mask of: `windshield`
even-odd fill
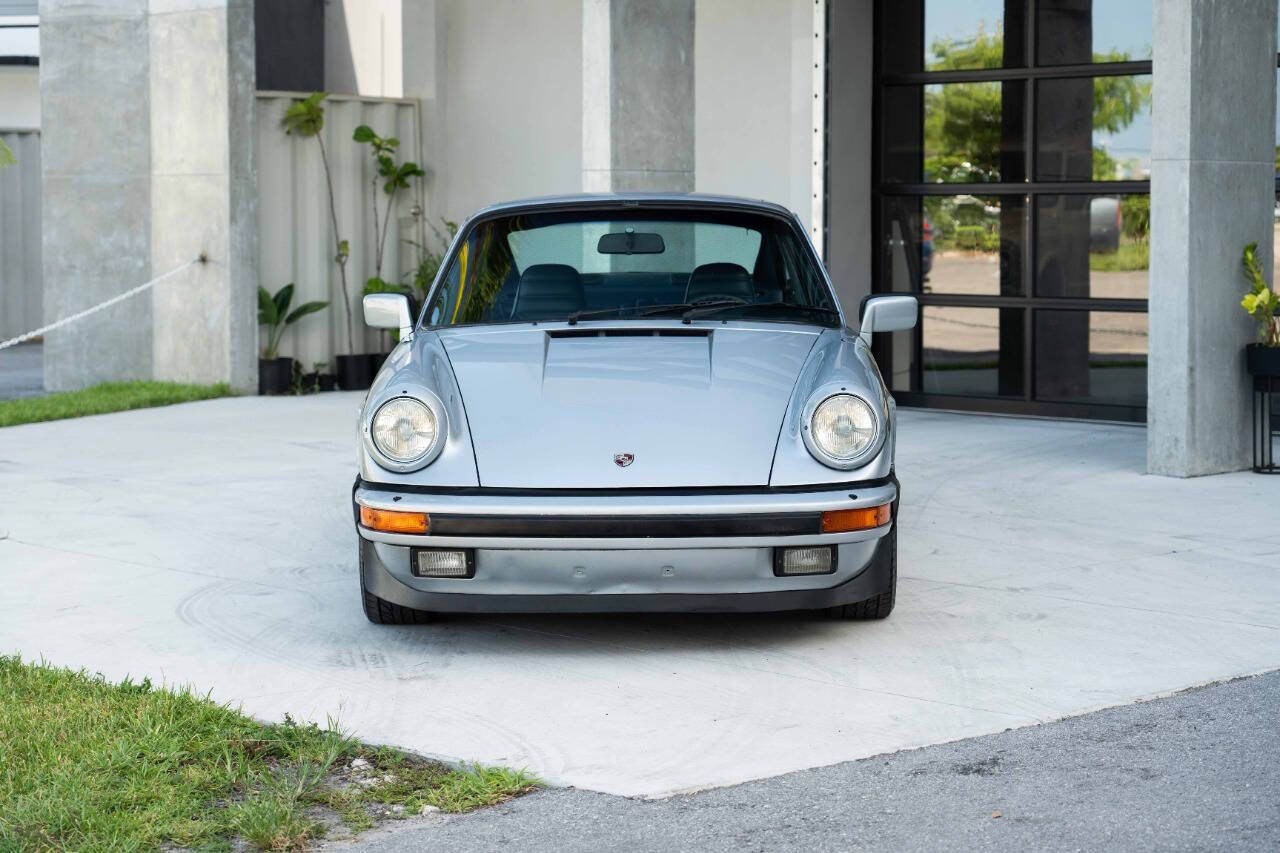
[[[633,211],[595,210],[524,213],[487,219],[469,229],[426,310],[425,322],[433,326],[552,321],[569,322],[618,318],[671,316],[687,319],[749,319],[839,326],[837,309],[819,268],[790,221],[752,212],[638,209]]]

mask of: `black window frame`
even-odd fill
[[[883,72],[883,34],[886,14],[891,16],[897,4],[891,0],[876,0],[873,13],[872,169],[872,293],[889,293],[885,288],[884,200],[893,197],[918,198],[926,196],[1023,196],[1026,207],[1020,265],[1022,295],[937,294],[912,291],[922,306],[1022,309],[1022,393],[1020,397],[966,396],[933,393],[920,390],[891,390],[896,400],[903,406],[1026,415],[1129,422],[1146,422],[1146,407],[1095,402],[1058,402],[1035,399],[1035,311],[1052,309],[1148,313],[1148,299],[1046,297],[1037,295],[1036,276],[1038,257],[1038,198],[1047,195],[1121,196],[1150,194],[1150,180],[1072,181],[1037,181],[1037,81],[1121,76],[1152,75],[1152,60],[1060,65],[1038,65],[1037,39],[1039,35],[1038,0],[1023,0],[1024,64],[1019,66],[939,71]],[[1023,146],[1026,159],[1024,180],[1005,183],[905,183],[884,181],[882,171],[882,112],[884,90],[890,86],[1023,81]],[[910,387],[924,389],[922,320],[912,332],[913,350]],[[893,376],[892,345],[885,335],[872,346],[883,374]],[[924,27],[924,14],[919,14],[919,26]]]

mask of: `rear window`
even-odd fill
[[[431,325],[455,325],[593,320],[647,316],[704,316],[725,319],[748,316],[753,319],[838,325],[835,306],[823,277],[792,222],[752,213],[644,209],[632,211],[584,211],[523,214],[481,220],[466,233],[426,311],[426,322]]]

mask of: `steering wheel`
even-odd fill
[[[725,294],[721,295],[710,295],[704,296],[690,302],[690,304],[697,306],[712,303],[716,303],[751,304],[748,300],[742,298],[731,294]]]

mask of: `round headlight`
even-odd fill
[[[379,452],[394,462],[410,463],[425,457],[433,448],[440,430],[435,413],[424,403],[416,399],[405,397],[397,397],[386,402],[375,413],[370,426],[372,440]]]
[[[859,397],[848,394],[837,394],[829,397],[816,407],[811,418],[810,431],[812,442],[820,452],[837,464],[846,463],[858,458],[875,443],[878,428],[875,414],[869,404]]]

